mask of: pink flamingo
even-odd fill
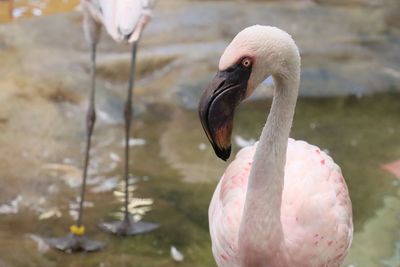
[[[289,34],[277,28],[257,25],[245,29],[238,34],[226,49],[220,60],[219,71],[203,95],[199,107],[199,114],[204,129],[217,155],[224,160],[229,159],[231,147],[230,142],[235,108],[241,100],[248,97],[263,80],[272,75],[275,85],[273,102],[269,116],[257,144],[239,151],[234,161],[228,166],[215,191],[209,207],[209,225],[212,242],[212,252],[219,267],[253,267],[257,266],[274,267],[337,267],[342,263],[350,247],[353,231],[351,202],[346,185],[339,166],[325,153],[318,148],[305,142],[288,139],[293,119],[300,81],[300,58],[298,48]]]
[[[125,203],[124,208],[125,214],[123,220],[114,222],[99,224],[103,230],[119,235],[133,235],[145,233],[158,228],[157,224],[141,221],[135,222],[128,210],[129,192],[128,194],[129,171],[129,137],[132,114],[132,102],[136,55],[139,40],[144,29],[150,20],[155,0],[81,0],[81,5],[83,9],[83,25],[85,34],[87,41],[91,48],[91,82],[90,99],[86,123],[87,133],[82,185],[81,189],[78,216],[75,224],[70,227],[70,233],[64,237],[47,239],[48,243],[55,248],[64,251],[96,251],[104,248],[104,243],[88,239],[85,234],[85,228],[83,224],[83,207],[90,155],[91,139],[96,119],[95,102],[96,49],[100,36],[102,25],[105,27],[108,33],[115,41],[119,42],[124,41],[132,44],[131,68],[124,112],[125,118],[125,164],[124,168],[125,188]]]

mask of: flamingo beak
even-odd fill
[[[244,68],[239,64],[238,64],[226,70],[218,72],[203,94],[199,104],[199,116],[204,130],[217,156],[225,161],[228,159],[231,153],[231,138],[235,109],[244,98],[251,71],[251,68]]]

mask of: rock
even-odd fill
[[[370,0],[336,1],[319,0],[313,4],[308,1],[292,2],[264,1],[247,1],[245,10],[240,4],[236,5],[220,1],[192,1],[160,2],[156,10],[154,21],[149,26],[145,33],[138,56],[139,62],[138,66],[148,66],[139,72],[136,93],[142,101],[137,101],[137,108],[144,104],[157,101],[172,101],[190,108],[195,108],[200,94],[210,78],[214,75],[219,58],[226,45],[235,34],[246,26],[254,24],[276,25],[293,35],[301,50],[303,67],[301,95],[310,96],[323,96],[371,93],[399,89],[400,50],[397,18],[400,10],[398,1],[388,0],[383,2]],[[30,84],[39,80],[49,84],[56,77],[66,76],[62,82],[67,92],[74,93],[74,102],[79,104],[87,97],[84,88],[88,88],[88,51],[81,29],[81,19],[79,13],[40,18],[0,27],[0,40],[4,51],[17,51],[23,60],[22,64],[35,80],[26,82]],[[124,96],[126,76],[129,69],[129,47],[116,44],[104,34],[99,46],[99,77],[105,82],[99,82],[99,92],[111,99],[105,102],[104,97],[99,97],[99,104],[104,118],[112,114],[110,121],[115,121],[114,113],[121,118],[119,110],[121,104],[117,104]],[[41,57],[46,57],[46,65],[35,64]],[[101,88],[121,88],[122,90],[105,90]],[[25,43],[30,43],[29,51],[25,49]],[[0,74],[6,75],[5,70],[0,70]],[[64,42],[67,35],[69,42]]]

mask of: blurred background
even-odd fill
[[[99,253],[69,255],[50,250],[41,237],[63,235],[76,217],[77,199],[82,171],[85,130],[84,124],[90,86],[89,69],[89,51],[83,36],[78,0],[0,0],[0,267],[95,266],[101,267],[124,266],[153,267],[185,266],[198,267],[215,265],[211,252],[208,230],[207,209],[216,184],[228,164],[216,158],[201,128],[197,115],[197,104],[202,91],[216,71],[220,55],[233,37],[246,26],[261,24],[277,26],[291,33],[301,50],[302,60],[301,89],[291,137],[305,140],[327,151],[342,168],[352,198],[355,230],[353,244],[344,266],[353,267],[400,267],[400,0],[231,1],[159,0],[153,20],[145,31],[139,50],[134,103],[135,116],[131,136],[131,171],[134,194],[132,208],[137,217],[160,223],[162,228],[150,234],[129,238],[119,238],[102,233],[96,226],[98,222],[117,216],[121,205],[118,192],[122,175],[123,145],[123,120],[122,113],[130,62],[130,46],[114,43],[105,32],[99,45],[97,91],[98,120],[95,128],[85,220],[88,234],[107,243],[107,248]],[[253,97],[238,109],[233,138],[234,152],[258,138],[270,106],[272,80],[266,80]]]

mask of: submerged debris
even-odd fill
[[[154,203],[153,199],[149,198],[142,198],[134,197],[133,192],[138,188],[134,184],[138,179],[130,179],[130,183],[128,187],[128,192],[129,196],[128,211],[133,217],[135,221],[140,221],[143,217],[145,215],[152,210],[152,206]],[[125,181],[120,181],[117,186],[117,189],[113,193],[119,202],[124,203],[125,201]],[[121,208],[118,212],[113,212],[111,215],[118,219],[123,219],[125,212],[125,208],[123,204]]]
[[[392,162],[382,165],[382,168],[387,171],[393,174],[396,178],[400,179],[400,160],[398,160],[393,162]]]
[[[129,146],[142,146],[146,144],[148,142],[144,139],[138,138],[130,138],[129,141]],[[121,142],[121,146],[125,146],[125,140],[124,140]]]
[[[47,164],[43,165],[43,168],[50,171],[54,176],[59,175],[61,175],[61,179],[71,188],[75,188],[80,186],[82,181],[82,170],[72,165],[66,164],[59,164],[55,163],[53,164]]]
[[[181,262],[184,260],[184,256],[175,246],[171,246],[170,251],[171,256],[174,261]]]
[[[0,205],[0,214],[16,214],[19,212],[19,208],[20,204],[23,199],[21,195],[18,195],[15,199],[11,200],[9,204],[6,204]]]
[[[201,143],[198,145],[198,149],[202,151],[206,150],[207,146],[205,143]]]
[[[102,110],[99,109],[97,113],[99,118],[103,121],[108,124],[112,124],[116,123],[116,119],[114,118],[106,112]]]
[[[110,156],[109,154],[110,159],[117,162],[121,161],[121,160],[120,156],[116,153],[114,152],[110,152]]]
[[[116,176],[109,178],[104,180],[99,184],[91,189],[90,191],[94,193],[97,193],[108,192],[115,189],[117,186],[119,178]]]
[[[71,217],[75,220],[78,218],[78,213],[79,207],[80,197],[76,197],[76,199],[75,200],[70,202],[69,205],[69,213]],[[85,208],[90,208],[94,207],[94,202],[84,201],[83,206]]]
[[[47,252],[49,249],[49,247],[45,241],[39,236],[32,234],[27,234],[26,236],[37,244],[37,246],[39,253],[43,254]]]
[[[242,137],[238,135],[235,135],[235,140],[236,144],[240,147],[244,147],[251,146],[254,144],[255,144],[256,140],[252,138],[247,140]]]
[[[57,208],[52,208],[52,209],[42,212],[39,216],[39,220],[44,220],[49,219],[53,217],[60,218],[62,215],[61,211]]]

